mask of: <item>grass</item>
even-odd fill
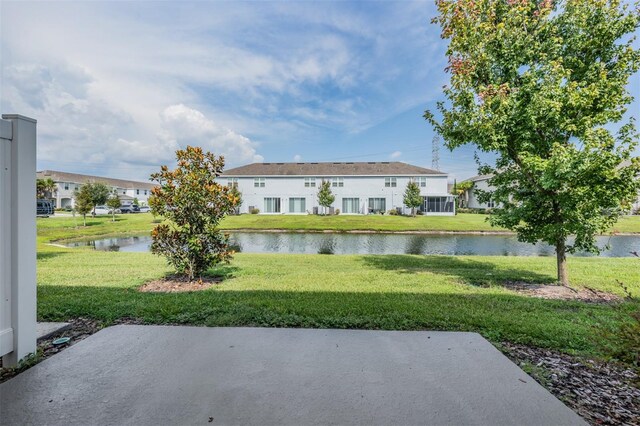
[[[237,254],[230,265],[221,267],[212,272],[225,278],[219,285],[202,292],[174,294],[141,293],[136,290],[139,285],[170,273],[163,259],[146,253],[95,252],[87,248],[67,249],[49,246],[45,242],[82,237],[147,233],[153,225],[151,215],[121,215],[114,224],[106,216],[88,220],[88,226],[76,228],[80,219],[69,218],[38,219],[38,320],[59,321],[81,316],[97,319],[107,324],[120,318],[135,317],[152,324],[167,323],[215,326],[261,326],[420,330],[424,329],[474,331],[497,343],[504,340],[554,349],[569,353],[598,356],[604,345],[594,337],[597,326],[612,327],[620,322],[619,311],[628,312],[639,307],[639,302],[624,302],[619,309],[606,305],[536,299],[520,295],[503,287],[506,281],[553,283],[555,275],[555,259],[546,257],[414,256],[409,255],[363,256]],[[635,258],[569,258],[569,269],[573,284],[623,295],[615,280],[624,281],[635,295],[640,296],[640,269]],[[375,218],[377,226],[397,226],[410,218],[355,216],[348,217],[266,216],[245,216],[228,218],[224,226],[231,227],[257,220],[273,221],[277,219],[298,226],[347,226],[341,220],[352,220],[352,224]],[[483,218],[479,215],[458,215],[468,225]],[[422,221],[441,218],[416,218]]]
[[[328,230],[339,231],[359,230],[366,231],[452,231],[456,232],[505,231],[491,226],[486,220],[486,215],[474,214],[460,214],[456,216],[419,216],[415,218],[398,216],[383,216],[379,215],[355,216],[342,215],[332,216],[299,215],[251,215],[229,216],[221,223],[221,228],[227,230],[241,229],[250,230],[261,230],[272,229],[289,230],[324,231]],[[116,215],[116,222],[111,222],[111,217],[103,216],[87,219],[87,227],[82,227],[82,218],[69,216],[38,219],[38,234],[39,242],[58,241],[64,239],[119,235],[132,235],[150,232],[154,225],[154,217],[150,214]],[[611,231],[617,233],[640,233],[640,216],[622,217]]]
[[[170,323],[215,326],[259,326],[419,330],[423,329],[475,331],[495,342],[504,340],[551,348],[571,353],[598,354],[601,349],[592,337],[597,324],[613,325],[617,318],[611,306],[537,299],[522,296],[503,288],[501,284],[510,280],[552,283],[554,276],[553,258],[409,256],[346,256],[238,254],[230,265],[219,268],[212,272],[225,277],[221,284],[202,292],[174,294],[139,293],[135,288],[147,281],[170,273],[162,259],[147,253],[96,252],[83,249],[63,249],[51,248],[38,254],[38,319],[49,321],[59,321],[82,316],[108,322],[125,317],[139,318],[148,323]],[[618,293],[615,277],[629,282],[636,295],[640,289],[640,272],[634,259],[597,259],[571,258],[568,264],[575,283]],[[628,302],[623,309],[631,309],[634,305]]]

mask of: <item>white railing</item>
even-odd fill
[[[3,115],[0,121],[0,318],[0,353],[5,367],[15,365],[28,354],[35,352],[36,346],[36,203],[35,183],[36,163],[36,120],[18,115]]]

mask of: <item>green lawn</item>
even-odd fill
[[[592,337],[596,324],[614,324],[615,310],[610,306],[536,299],[522,296],[503,288],[502,283],[515,280],[551,283],[554,278],[554,264],[551,258],[408,256],[347,256],[238,254],[230,265],[215,270],[226,280],[214,288],[201,292],[177,294],[138,293],[136,286],[170,272],[162,259],[147,253],[94,252],[90,250],[48,248],[38,254],[38,316],[40,320],[59,321],[81,316],[91,317],[108,323],[119,318],[134,317],[149,323],[173,323],[216,326],[254,326],[389,329],[415,330],[424,329],[476,331],[495,342],[505,340],[552,348],[571,353],[597,354],[601,348]],[[575,283],[619,293],[614,279],[624,279],[637,294],[640,289],[640,270],[635,259],[600,259],[570,258],[570,271]],[[623,309],[631,309],[633,305],[627,302]]]
[[[357,216],[338,215],[334,216],[294,215],[251,215],[229,216],[222,223],[221,227],[226,230],[242,229],[247,230],[263,230],[268,229],[321,231],[325,230],[346,231],[351,230],[374,231],[453,231],[462,232],[485,231],[505,231],[490,226],[485,215],[475,214],[461,214],[451,217],[443,217],[419,216],[415,218],[408,217],[375,215]],[[151,214],[136,214],[134,215],[120,215],[116,217],[116,222],[112,223],[110,217],[102,216],[87,219],[87,227],[82,227],[82,218],[69,216],[38,219],[38,234],[40,243],[72,238],[146,233],[152,229],[154,219]],[[613,228],[612,232],[640,233],[640,216],[622,217]]]
[[[177,294],[158,294],[140,293],[135,289],[144,282],[161,277],[169,271],[163,259],[147,253],[96,252],[86,248],[64,249],[43,244],[48,241],[82,237],[148,232],[153,225],[151,215],[121,215],[115,224],[105,217],[88,220],[88,227],[77,227],[79,218],[38,219],[38,319],[55,321],[85,316],[109,323],[119,318],[134,317],[149,323],[173,323],[218,326],[254,326],[400,329],[406,330],[429,329],[477,331],[494,342],[505,340],[552,348],[570,353],[598,355],[603,347],[596,337],[599,323],[609,327],[618,323],[619,319],[613,306],[537,299],[523,296],[503,288],[506,281],[553,283],[555,275],[554,259],[542,257],[418,256],[402,255],[378,256],[349,256],[237,254],[231,264],[214,271],[227,278],[216,287],[202,292]],[[640,262],[633,258],[569,258],[569,269],[573,284],[622,294],[616,280],[624,281],[636,295],[640,296]],[[390,217],[281,217],[248,215],[230,218],[224,223],[228,228],[258,220],[292,222],[292,218],[301,226],[344,226],[349,219],[363,227],[366,220],[375,218],[377,225],[395,226],[415,219]],[[482,223],[480,215],[459,215],[465,224]],[[638,307],[638,302],[625,302],[620,309],[627,311]],[[425,221],[442,218],[417,218]]]

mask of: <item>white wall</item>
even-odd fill
[[[0,354],[5,367],[17,365],[18,361],[36,350],[36,179],[36,120],[18,115],[3,115],[0,121],[0,153],[2,166],[0,181],[0,292],[2,298],[0,318]]]
[[[322,179],[321,177],[315,177],[316,187],[305,187],[305,176],[285,177],[273,177],[265,176],[265,187],[254,187],[254,177],[237,177],[238,187],[242,195],[243,203],[240,209],[240,213],[248,213],[250,206],[257,207],[261,213],[265,213],[264,198],[272,197],[281,199],[281,213],[289,213],[289,198],[306,198],[306,211],[312,212],[314,207],[319,207],[319,212],[323,211],[317,200],[317,195]],[[343,210],[342,198],[359,198],[360,214],[368,213],[368,198],[386,198],[386,211],[399,207],[403,208],[405,214],[411,211],[403,206],[403,197],[406,187],[412,176],[396,176],[396,187],[385,187],[385,176],[343,176],[344,187],[330,187],[336,198],[332,206],[336,209]],[[447,196],[447,176],[428,176],[426,186],[421,188],[421,195]],[[228,184],[227,177],[222,177],[221,184]],[[331,181],[331,176],[324,179]]]
[[[469,190],[467,192],[468,208],[488,208],[487,203],[480,203],[477,198],[475,191],[477,189],[484,190],[482,191],[487,191],[492,189],[488,183],[488,180],[479,180],[474,182],[474,186]]]

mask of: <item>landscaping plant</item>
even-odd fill
[[[121,206],[121,202],[116,191],[113,191],[110,197],[107,199],[106,204],[111,210],[112,214],[112,222],[115,222],[115,215],[116,209],[120,208]]]
[[[323,179],[320,186],[318,193],[318,204],[324,208],[324,213],[326,213],[326,209],[332,205],[335,200],[335,196],[331,190],[331,182]]]
[[[152,189],[152,196],[149,201],[153,213],[162,216],[167,220],[153,228],[151,249],[152,253],[165,256],[168,262],[176,272],[191,281],[196,277],[201,277],[204,272],[221,262],[229,262],[232,254],[228,247],[228,236],[219,231],[218,224],[225,216],[233,211],[239,201],[228,186],[219,184],[215,179],[222,173],[224,166],[224,159],[209,152],[203,152],[202,148],[187,146],[185,150],[176,150],[177,166],[176,170],[169,170],[167,166],[162,166],[160,172],[151,175],[151,179],[160,185]]]
[[[420,207],[424,202],[423,198],[420,193],[420,188],[414,180],[410,180],[407,185],[404,195],[403,201],[406,207],[411,208],[412,216],[415,217],[416,215],[416,209]]]
[[[95,205],[93,202],[90,186],[88,184],[82,186],[74,191],[74,196],[75,200],[74,205],[75,212],[83,216],[83,225],[86,226],[86,215],[91,212]]]
[[[640,25],[640,7],[616,0],[438,0],[439,16],[433,20],[442,27],[442,37],[449,40],[448,52],[450,84],[443,89],[448,102],[438,104],[439,117],[427,110],[425,117],[443,137],[449,149],[473,143],[480,151],[495,154],[495,164],[480,167],[480,174],[494,174],[489,181],[492,191],[476,191],[480,202],[493,201],[502,208],[495,209],[489,219],[492,224],[515,231],[520,241],[532,243],[543,241],[555,247],[557,260],[557,281],[565,286],[569,284],[565,254],[577,251],[598,252],[595,237],[611,228],[624,210],[629,208],[639,189],[640,160],[631,158],[638,141],[633,119],[620,126],[615,135],[610,124],[620,122],[633,98],[628,89],[629,78],[640,68],[640,51],[633,46],[633,35]],[[576,236],[570,245],[567,240],[570,235]]]

